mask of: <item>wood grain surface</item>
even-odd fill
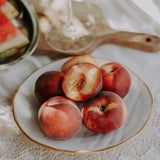
[[[111,44],[113,44],[136,49],[148,52],[155,52],[159,50],[160,50],[160,38],[156,36],[148,34],[140,33],[136,33],[132,32],[115,30],[106,24],[105,16],[104,16],[103,12],[100,7],[95,4],[83,2],[75,2],[73,3],[74,13],[75,17],[79,20],[82,19],[82,11],[86,16],[89,15],[93,16],[89,19],[93,26],[94,26],[95,32],[95,40],[93,44],[88,48],[80,52],[71,52],[73,53],[65,52],[66,53],[60,52],[65,55],[71,55],[88,54],[92,52],[93,50],[102,45]],[[49,56],[53,56],[58,54],[59,52],[58,52],[52,48],[46,43],[45,36],[45,31],[41,32],[38,46],[35,52],[39,54],[44,54]],[[46,24],[50,25],[50,23],[54,22],[59,13],[62,14],[61,12],[54,12],[53,8],[49,11],[48,9],[43,15],[39,15],[39,18],[40,22],[43,18],[42,25],[41,23],[40,26],[40,31],[41,29],[41,25],[43,26],[43,22]],[[66,14],[64,11],[64,16],[65,18]]]

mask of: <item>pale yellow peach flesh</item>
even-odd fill
[[[102,77],[99,68],[92,64],[88,63],[82,63],[73,66],[67,71],[63,79],[62,84],[62,88],[66,96],[71,99],[77,101],[83,101],[88,99],[94,96],[100,92],[102,88]]]

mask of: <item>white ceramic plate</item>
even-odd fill
[[[149,89],[143,81],[133,72],[129,69],[127,69],[131,77],[131,88],[124,100],[127,106],[128,112],[128,116],[126,121],[124,125],[120,128],[116,130],[109,133],[104,134],[100,134],[89,131],[84,125],[78,134],[74,137],[70,139],[66,140],[55,140],[48,137],[41,131],[38,121],[37,117],[37,113],[40,105],[34,94],[34,90],[35,82],[39,76],[43,73],[47,71],[53,70],[57,70],[61,71],[61,65],[69,58],[66,58],[52,63],[46,66],[31,74],[18,89],[15,95],[13,100],[14,114],[15,119],[18,125],[24,134],[32,140],[37,143],[55,150],[69,152],[80,153],[84,153],[100,151],[106,150],[117,146],[125,142],[131,138],[139,133],[144,127],[148,120],[151,113],[152,107],[152,96]],[[95,58],[99,66],[110,61],[105,59]]]

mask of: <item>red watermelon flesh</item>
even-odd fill
[[[8,38],[9,36],[14,37],[16,36],[16,33],[17,29],[6,16],[3,12],[0,11],[0,43],[1,43],[5,42]]]
[[[6,0],[0,0],[0,7],[6,3]]]
[[[29,41],[16,26],[14,26],[8,17],[1,11],[0,12],[0,53],[1,53],[11,48],[16,47],[21,47],[29,43]]]

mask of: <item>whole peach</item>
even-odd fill
[[[98,95],[85,103],[82,108],[82,113],[83,121],[86,127],[91,130],[95,132],[102,133],[106,133],[114,130],[117,129],[123,125],[126,120],[127,116],[127,108],[122,98],[117,94],[113,92],[109,91],[103,91]]]
[[[44,73],[40,76],[39,77],[36,81],[35,85],[35,89],[34,92],[38,100],[43,103],[45,101],[50,98],[54,96],[59,96],[64,95],[63,91],[61,87],[62,80],[64,76],[64,73],[62,73],[58,71],[48,71]]]
[[[44,103],[42,105],[39,110],[38,114],[38,118],[40,126],[43,131],[47,136],[57,139],[67,139],[72,137],[77,134],[81,127],[82,121],[81,113],[79,109],[75,103],[71,100],[62,96],[57,96],[52,98],[51,98]]]
[[[107,90],[112,91],[116,93],[122,97],[123,98],[128,92],[130,88],[131,81],[130,76],[127,70],[120,64],[115,62],[110,62],[112,63],[107,63],[100,67],[102,73],[103,89],[103,90]]]

